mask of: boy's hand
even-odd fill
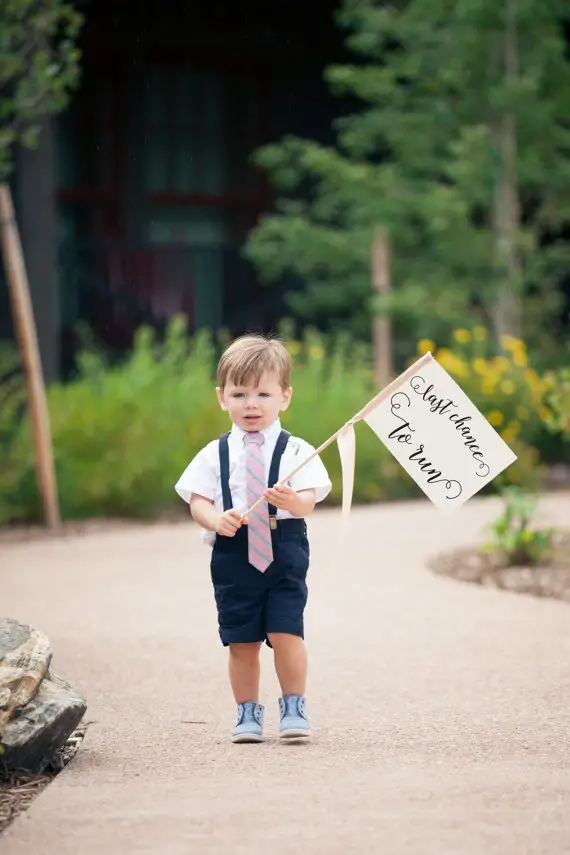
[[[237,531],[246,521],[242,521],[239,512],[234,509],[227,510],[220,515],[216,529],[217,534],[228,537],[233,537]]]
[[[299,504],[299,496],[297,492],[290,487],[284,485],[282,486],[275,485],[273,488],[266,490],[265,497],[268,502],[278,508],[284,510],[294,513],[298,510]]]

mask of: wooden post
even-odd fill
[[[7,184],[0,184],[0,238],[14,323],[23,366],[27,391],[27,398],[34,443],[37,479],[46,525],[53,530],[59,529],[61,523],[47,403],[36,329],[25,264],[14,212],[10,189]]]
[[[374,369],[376,385],[381,388],[389,383],[393,376],[391,327],[389,315],[375,313],[373,319],[373,331]],[[373,292],[381,296],[388,295],[390,291],[390,263],[388,238],[385,231],[377,229],[373,243],[371,254],[371,275]]]

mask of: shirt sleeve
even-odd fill
[[[315,491],[315,498],[317,503],[325,499],[332,489],[332,484],[327,471],[319,455],[316,455],[294,475],[290,482],[291,487],[297,491],[312,489]],[[308,443],[302,440],[295,439],[295,442],[299,444],[299,461],[306,459],[315,452],[315,448]]]
[[[196,455],[183,472],[175,485],[175,489],[178,494],[188,504],[192,495],[197,494],[214,501],[219,475],[217,463],[218,443],[214,442],[209,444]]]

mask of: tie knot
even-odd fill
[[[264,445],[265,439],[264,435],[261,432],[255,431],[245,433],[245,441],[244,439],[246,445],[250,444],[254,444],[260,446]]]

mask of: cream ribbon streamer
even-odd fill
[[[356,445],[354,423],[350,420],[337,437],[337,444],[341,463],[342,481],[342,515],[343,525],[347,522],[351,509],[353,494],[355,474],[355,467]]]

